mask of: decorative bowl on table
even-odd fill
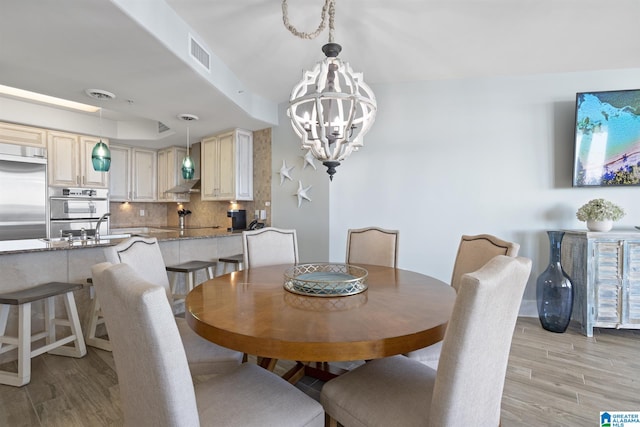
[[[320,263],[314,263],[310,264],[302,264],[291,267],[286,270],[284,274],[284,288],[288,291],[297,294],[309,296],[330,297],[355,295],[366,290],[368,285],[364,282],[369,272],[363,268],[346,264]]]

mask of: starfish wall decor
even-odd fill
[[[308,187],[304,187],[301,181],[299,179],[299,183],[298,190],[292,195],[297,197],[298,201],[298,208],[300,208],[302,203],[303,199],[308,201],[311,202],[312,200],[309,195],[308,193],[312,187],[310,184]]]
[[[279,172],[280,176],[280,185],[284,184],[285,179],[293,180],[291,176],[291,171],[296,167],[294,166],[288,167],[286,166],[286,162],[287,161],[283,160],[282,165]]]

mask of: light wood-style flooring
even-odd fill
[[[565,334],[555,334],[543,330],[535,318],[520,318],[517,323],[512,346],[502,405],[502,426],[576,426],[599,425],[599,411],[640,411],[640,331],[627,330],[595,329],[593,339],[580,334],[578,326],[572,324]],[[32,383],[20,388],[0,385],[0,426],[93,426],[122,425],[122,419],[116,374],[111,353],[89,347],[87,357],[76,359],[45,354],[32,359]],[[322,383],[306,376],[296,386],[318,400]],[[281,361],[276,371],[283,372],[291,365]]]
[[[572,323],[566,333],[560,334],[548,332],[541,328],[537,318],[520,318],[517,323],[512,344],[502,403],[502,426],[590,426],[599,425],[599,411],[640,411],[640,331],[594,328],[594,335],[591,339],[580,333],[579,325]]]

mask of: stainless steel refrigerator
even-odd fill
[[[0,240],[12,240],[42,238],[47,237],[47,212],[46,208],[47,196],[47,190],[46,149],[42,148],[0,143]]]

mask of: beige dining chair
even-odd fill
[[[242,231],[243,249],[243,256],[244,268],[253,268],[281,264],[298,264],[298,249],[296,229],[282,229],[271,227],[266,227],[261,229],[246,231]]]
[[[246,363],[237,366],[226,373],[214,376],[194,384],[190,375],[187,359],[166,293],[166,288],[151,283],[140,277],[129,264],[108,265],[94,275],[94,284],[111,337],[125,426],[302,426],[319,427],[324,425],[324,412],[319,403],[276,375],[253,364]]]
[[[487,234],[481,234],[477,235],[462,235],[456,257],[452,275],[451,284],[457,292],[461,278],[465,274],[477,270],[494,257],[498,255],[504,255],[514,257],[518,255],[520,244],[503,240],[495,236]]]
[[[172,305],[172,294],[168,276],[157,239],[140,237],[136,236],[114,246],[106,247],[104,250],[107,261],[113,264],[127,263],[140,277],[149,282],[162,287],[165,291],[168,300]],[[192,375],[211,374],[225,372],[241,363],[244,357],[243,353],[239,352],[217,345],[202,338],[193,331],[182,317],[174,317],[184,346]],[[98,297],[97,303],[101,304]]]
[[[324,384],[321,393],[321,402],[329,418],[329,426],[336,426],[336,421],[345,426],[461,426],[498,426],[500,422],[501,401],[511,342],[521,300],[531,269],[531,260],[519,257],[515,258],[499,254],[477,271],[463,275],[459,282],[459,290],[445,335],[440,364],[437,371],[419,362],[400,355],[371,361]]]
[[[461,278],[465,274],[474,271],[480,268],[495,256],[502,255],[513,257],[518,255],[520,245],[516,243],[506,241],[492,235],[486,234],[478,235],[463,235],[460,241],[454,265],[451,282],[452,286],[457,292]],[[437,370],[442,345],[442,341],[428,347],[411,352],[406,355],[410,358],[417,360]]]
[[[298,255],[298,251],[297,234],[295,229],[281,229],[273,227],[265,227],[261,229],[244,231],[242,233],[243,249],[243,262],[244,268],[248,269],[281,264],[298,264],[299,260]],[[258,363],[267,369],[274,370],[277,363],[277,359],[267,359],[257,356]]]
[[[367,227],[365,228],[348,230],[346,250],[346,264],[366,264],[377,265],[396,268],[398,260],[398,248],[399,230],[389,230],[377,227]]]

